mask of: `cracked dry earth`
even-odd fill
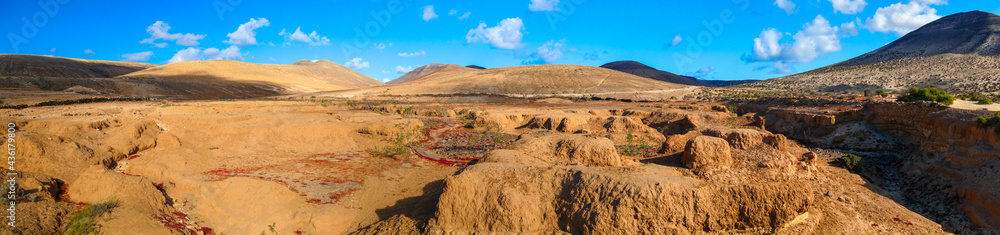
[[[42,107],[0,111],[17,123],[21,153],[18,171],[26,177],[22,186],[41,196],[21,203],[19,234],[58,234],[66,216],[84,204],[116,199],[121,205],[97,220],[100,234],[257,234],[273,224],[278,234],[457,234],[480,233],[665,234],[931,234],[946,233],[941,226],[900,205],[872,182],[831,164],[831,157],[805,158],[811,151],[784,136],[760,128],[750,116],[736,116],[723,106],[671,103],[447,104],[414,104],[413,114],[399,115],[403,110],[386,106],[374,112],[336,103],[331,106],[302,101],[250,101],[192,102],[121,102]],[[375,146],[389,146],[402,125],[421,128],[422,144],[412,146],[410,157],[371,157],[368,152]],[[640,145],[653,146],[641,154],[623,155],[623,148]],[[464,127],[463,119],[472,123],[473,128]]]

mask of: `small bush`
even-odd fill
[[[879,89],[875,91],[876,94],[884,98],[885,96],[886,98],[889,94],[886,91],[882,89]]]
[[[952,105],[955,99],[955,97],[948,93],[944,91],[933,88],[915,88],[909,88],[909,94],[901,99],[906,102],[927,101],[932,102],[936,102],[941,103],[947,105]]]
[[[983,128],[988,128],[993,127],[995,132],[999,135],[1000,135],[1000,112],[997,113],[993,113],[995,114],[992,116],[986,116],[978,117],[977,116],[976,121],[979,126]]]
[[[369,155],[375,157],[379,157],[406,158],[410,157],[411,152],[410,151],[411,148],[420,145],[423,138],[424,129],[419,127],[411,127],[411,123],[404,123],[396,124],[395,126],[398,130],[397,134],[394,137],[390,145],[382,147],[374,146],[373,149],[368,151]]]
[[[67,223],[65,228],[66,234],[70,235],[85,234],[91,234],[96,228],[95,220],[101,216],[112,211],[112,209],[118,206],[118,202],[114,200],[110,200],[103,203],[87,205],[81,210],[70,215],[67,219]]]
[[[634,157],[645,157],[645,151],[648,149],[652,149],[652,147],[646,143],[643,138],[640,137],[637,141],[632,133],[627,133],[626,140],[627,144],[624,146],[622,146],[622,153],[627,156]]]
[[[848,170],[855,170],[860,162],[861,158],[855,155],[851,154],[847,154],[836,159],[835,162],[838,164],[842,167]]]
[[[978,100],[979,105],[980,104],[984,104],[987,105],[992,104],[995,102],[992,99],[988,98],[982,98]]]

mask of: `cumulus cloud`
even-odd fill
[[[829,0],[832,4],[835,13],[837,12],[845,14],[856,14],[861,12],[868,3],[864,0]]]
[[[345,67],[355,70],[363,70],[369,68],[369,62],[365,61],[361,58],[356,57],[349,61],[344,64]]]
[[[753,52],[749,55],[744,55],[744,60],[750,62],[775,61],[781,61],[795,63],[801,63],[810,62],[822,55],[832,52],[839,51],[841,48],[840,42],[841,36],[839,27],[830,25],[829,21],[820,15],[810,22],[804,25],[804,28],[792,36],[793,40],[792,44],[784,43],[780,43],[781,38],[785,35],[773,28],[762,31],[758,38],[754,38]]]
[[[859,27],[863,24],[860,19],[856,19],[855,21],[844,23],[840,25],[841,32],[842,32],[841,36],[844,37],[853,36],[857,36],[859,33]]]
[[[803,63],[810,62],[821,56],[841,50],[841,38],[857,34],[857,22],[844,23],[839,26],[831,26],[829,21],[820,15],[812,21],[804,25],[803,29],[792,35],[792,43],[782,43],[781,40],[785,34],[773,28],[763,30],[758,37],[754,39],[754,45],[751,53],[742,56],[743,60],[749,62],[780,62],[780,65],[770,66],[778,73],[793,71],[790,63]]]
[[[790,1],[791,0],[776,0],[774,4],[785,11],[787,15],[790,15],[795,13],[796,4],[795,3]]]
[[[714,66],[710,66],[710,67],[703,68],[696,71],[692,73],[687,73],[687,76],[698,78],[706,77],[707,76],[712,72],[716,69],[715,68]]]
[[[398,53],[398,56],[401,57],[405,58],[410,57],[417,57],[426,55],[426,52],[422,50],[423,51],[408,53]]]
[[[422,17],[424,21],[430,21],[430,20],[438,18],[438,16],[434,11],[434,6],[432,5],[427,5],[429,6],[424,6],[423,9]]]
[[[289,33],[283,29],[279,34],[281,36],[285,36],[285,45],[291,44],[294,42],[298,42],[307,43],[311,46],[323,46],[330,45],[330,41],[326,36],[318,35],[316,31],[306,34],[301,31],[301,27],[297,27],[294,33]]]
[[[898,35],[904,35],[924,25],[942,17],[937,14],[937,10],[929,6],[935,4],[946,4],[945,0],[915,0],[904,4],[900,2],[886,7],[879,8],[873,17],[867,19],[864,26],[871,31],[885,33],[892,32]]]
[[[93,51],[89,49],[85,49],[83,52],[83,53],[92,55],[96,55],[97,54]]]
[[[214,60],[243,60],[243,54],[238,46],[232,44],[230,47],[221,50],[213,47],[202,50],[203,49],[191,47],[177,52],[167,63],[173,63],[187,61]]]
[[[493,47],[503,49],[514,49],[522,47],[521,41],[523,34],[524,26],[522,20],[519,18],[509,18],[500,22],[499,25],[492,27],[487,27],[487,24],[481,22],[477,28],[471,30],[467,33],[466,38],[468,43],[490,43]]]
[[[400,65],[397,65],[396,70],[396,72],[400,74],[404,74],[409,72],[415,69],[411,66],[404,67]]]
[[[150,58],[153,54],[154,53],[150,51],[146,51],[144,52],[132,53],[120,55],[122,57],[122,61],[135,62],[146,61],[150,59]]]
[[[240,25],[236,31],[231,33],[227,34],[228,40],[222,42],[242,47],[252,45],[257,45],[256,34],[255,30],[262,27],[269,26],[269,21],[264,18],[259,18],[255,19],[251,18],[248,22]]]
[[[671,46],[676,46],[680,44],[683,40],[683,39],[680,35],[676,35],[672,40],[671,42]]]
[[[559,11],[558,7],[559,1],[560,0],[531,0],[531,2],[528,7],[530,11]]]
[[[203,39],[206,35],[197,35],[189,33],[183,34],[181,33],[171,34],[167,31],[172,28],[166,23],[162,21],[156,21],[145,30],[150,34],[150,37],[139,42],[142,44],[151,44],[155,47],[162,48],[166,47],[168,43],[162,42],[157,42],[158,40],[171,41],[175,41],[176,44],[184,46],[196,46],[200,43],[197,41]]]
[[[555,62],[563,56],[565,51],[564,46],[565,40],[556,41],[551,39],[550,41],[544,44],[538,48],[533,52],[529,54],[528,59],[522,62],[524,64],[551,64]]]
[[[463,16],[458,17],[459,20],[463,20],[467,19],[471,16],[471,12],[467,12],[462,15]]]

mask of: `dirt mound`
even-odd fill
[[[0,54],[0,78],[9,77],[54,78],[109,78],[138,71],[157,66],[153,64],[143,63],[108,61],[89,60],[57,57],[13,54]]]
[[[496,151],[478,164],[469,167],[460,174],[446,179],[446,186],[438,205],[439,211],[428,227],[431,232],[562,233],[596,234],[677,233],[736,231],[774,231],[806,211],[813,202],[813,191],[808,185],[798,182],[746,185],[719,185],[686,176],[680,171],[655,165],[615,164],[599,164],[563,161],[557,159],[622,159],[611,163],[628,160],[614,153],[607,139],[561,134],[557,139],[572,139],[577,143],[594,145],[589,149],[603,149],[603,151],[560,151],[563,146],[556,144],[537,144],[558,142],[551,139],[521,138],[513,149]],[[527,161],[523,158],[535,158]]]
[[[731,150],[728,143],[724,139],[713,137],[699,136],[689,140],[685,150],[682,161],[687,167],[697,171],[702,171],[720,168],[727,168],[733,164],[733,160]]]
[[[423,76],[428,74],[441,67],[446,66],[443,64],[437,63],[434,63],[419,67],[413,70],[406,73],[398,78],[385,83],[388,85],[393,85],[405,83],[414,80],[418,79]]]
[[[254,64],[236,61],[220,60],[192,61],[175,63],[151,68],[117,77],[119,79],[130,80],[149,86],[119,86],[123,94],[142,96],[156,95],[186,98],[251,97],[294,94],[310,92],[370,87],[381,85],[381,83],[357,72],[332,62],[321,60],[317,62],[302,61],[287,65]]]

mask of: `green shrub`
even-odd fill
[[[992,104],[995,102],[992,99],[983,97],[985,98],[983,98],[979,99],[978,102],[980,104],[985,104],[987,105]]]
[[[626,137],[626,145],[622,146],[622,153],[627,156],[634,157],[645,157],[645,151],[648,149],[652,149],[652,146],[648,145],[645,140],[641,136],[637,141],[632,133],[628,133]]]
[[[977,116],[976,121],[979,126],[983,128],[988,128],[993,127],[995,132],[999,135],[1000,135],[1000,112],[997,113],[993,113],[995,114],[992,116],[986,116],[978,117]]]
[[[943,103],[941,104],[950,105],[954,103],[955,97],[948,93],[944,91],[933,88],[914,88],[909,88],[909,94],[901,99],[906,102],[925,101]]]
[[[852,170],[856,169],[861,160],[861,158],[855,155],[851,154],[847,154],[836,159],[837,160],[834,161],[842,167],[848,170]]]
[[[397,131],[390,145],[382,147],[374,146],[373,149],[368,151],[369,155],[375,157],[408,158],[411,154],[410,149],[421,144],[423,137],[424,130],[420,127],[411,127],[411,124],[408,122],[395,125]]]
[[[879,89],[875,91],[876,94],[882,97],[887,97],[888,95],[888,94],[885,90],[881,89]]]
[[[118,202],[114,200],[110,200],[103,203],[86,205],[83,209],[72,214],[67,219],[67,223],[65,229],[66,234],[70,235],[85,234],[91,234],[96,228],[96,219],[105,214],[110,212],[114,208],[118,206]]]

